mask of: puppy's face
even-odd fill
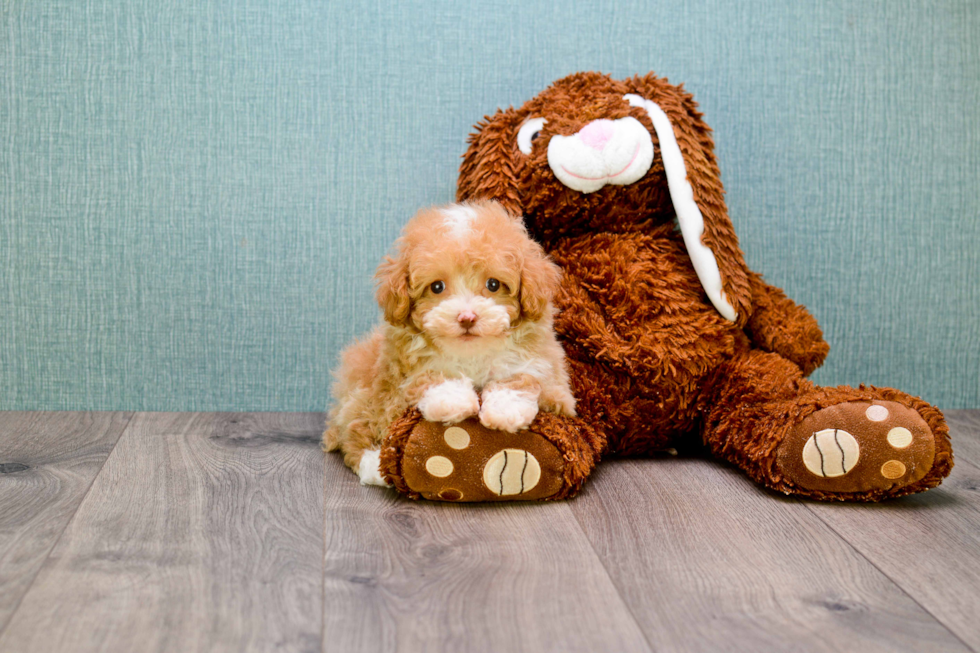
[[[561,275],[556,266],[547,259],[542,249],[528,237],[522,224],[495,203],[476,203],[422,211],[408,223],[397,245],[397,253],[383,262],[378,271],[378,299],[390,324],[414,328],[443,349],[454,353],[467,353],[503,343],[510,331],[524,320],[539,320],[544,314]]]

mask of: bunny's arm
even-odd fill
[[[806,309],[787,297],[781,289],[767,284],[759,274],[750,271],[749,280],[752,292],[753,312],[746,326],[746,331],[753,343],[763,350],[779,354],[798,365],[807,376],[821,365],[829,352],[829,346],[823,338],[822,332],[816,320]]]

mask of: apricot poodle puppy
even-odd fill
[[[376,272],[377,297],[386,321],[343,352],[333,388],[333,403],[324,437],[325,451],[341,450],[346,465],[357,473],[362,484],[387,485],[379,470],[380,445],[391,423],[414,405],[426,420],[450,424],[475,416],[488,428],[516,432],[528,426],[540,410],[571,416],[576,415],[562,348],[554,335],[552,298],[560,279],[560,269],[548,259],[541,247],[529,238],[523,223],[494,202],[476,202],[422,210],[405,227],[392,256],[386,257]]]

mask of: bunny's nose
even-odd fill
[[[602,151],[613,136],[614,132],[614,126],[612,121],[604,119],[591,122],[578,132],[579,139],[585,144],[598,151]]]

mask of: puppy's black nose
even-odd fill
[[[464,311],[459,314],[457,319],[460,326],[467,330],[471,329],[476,323],[478,319],[477,315],[470,311]]]

